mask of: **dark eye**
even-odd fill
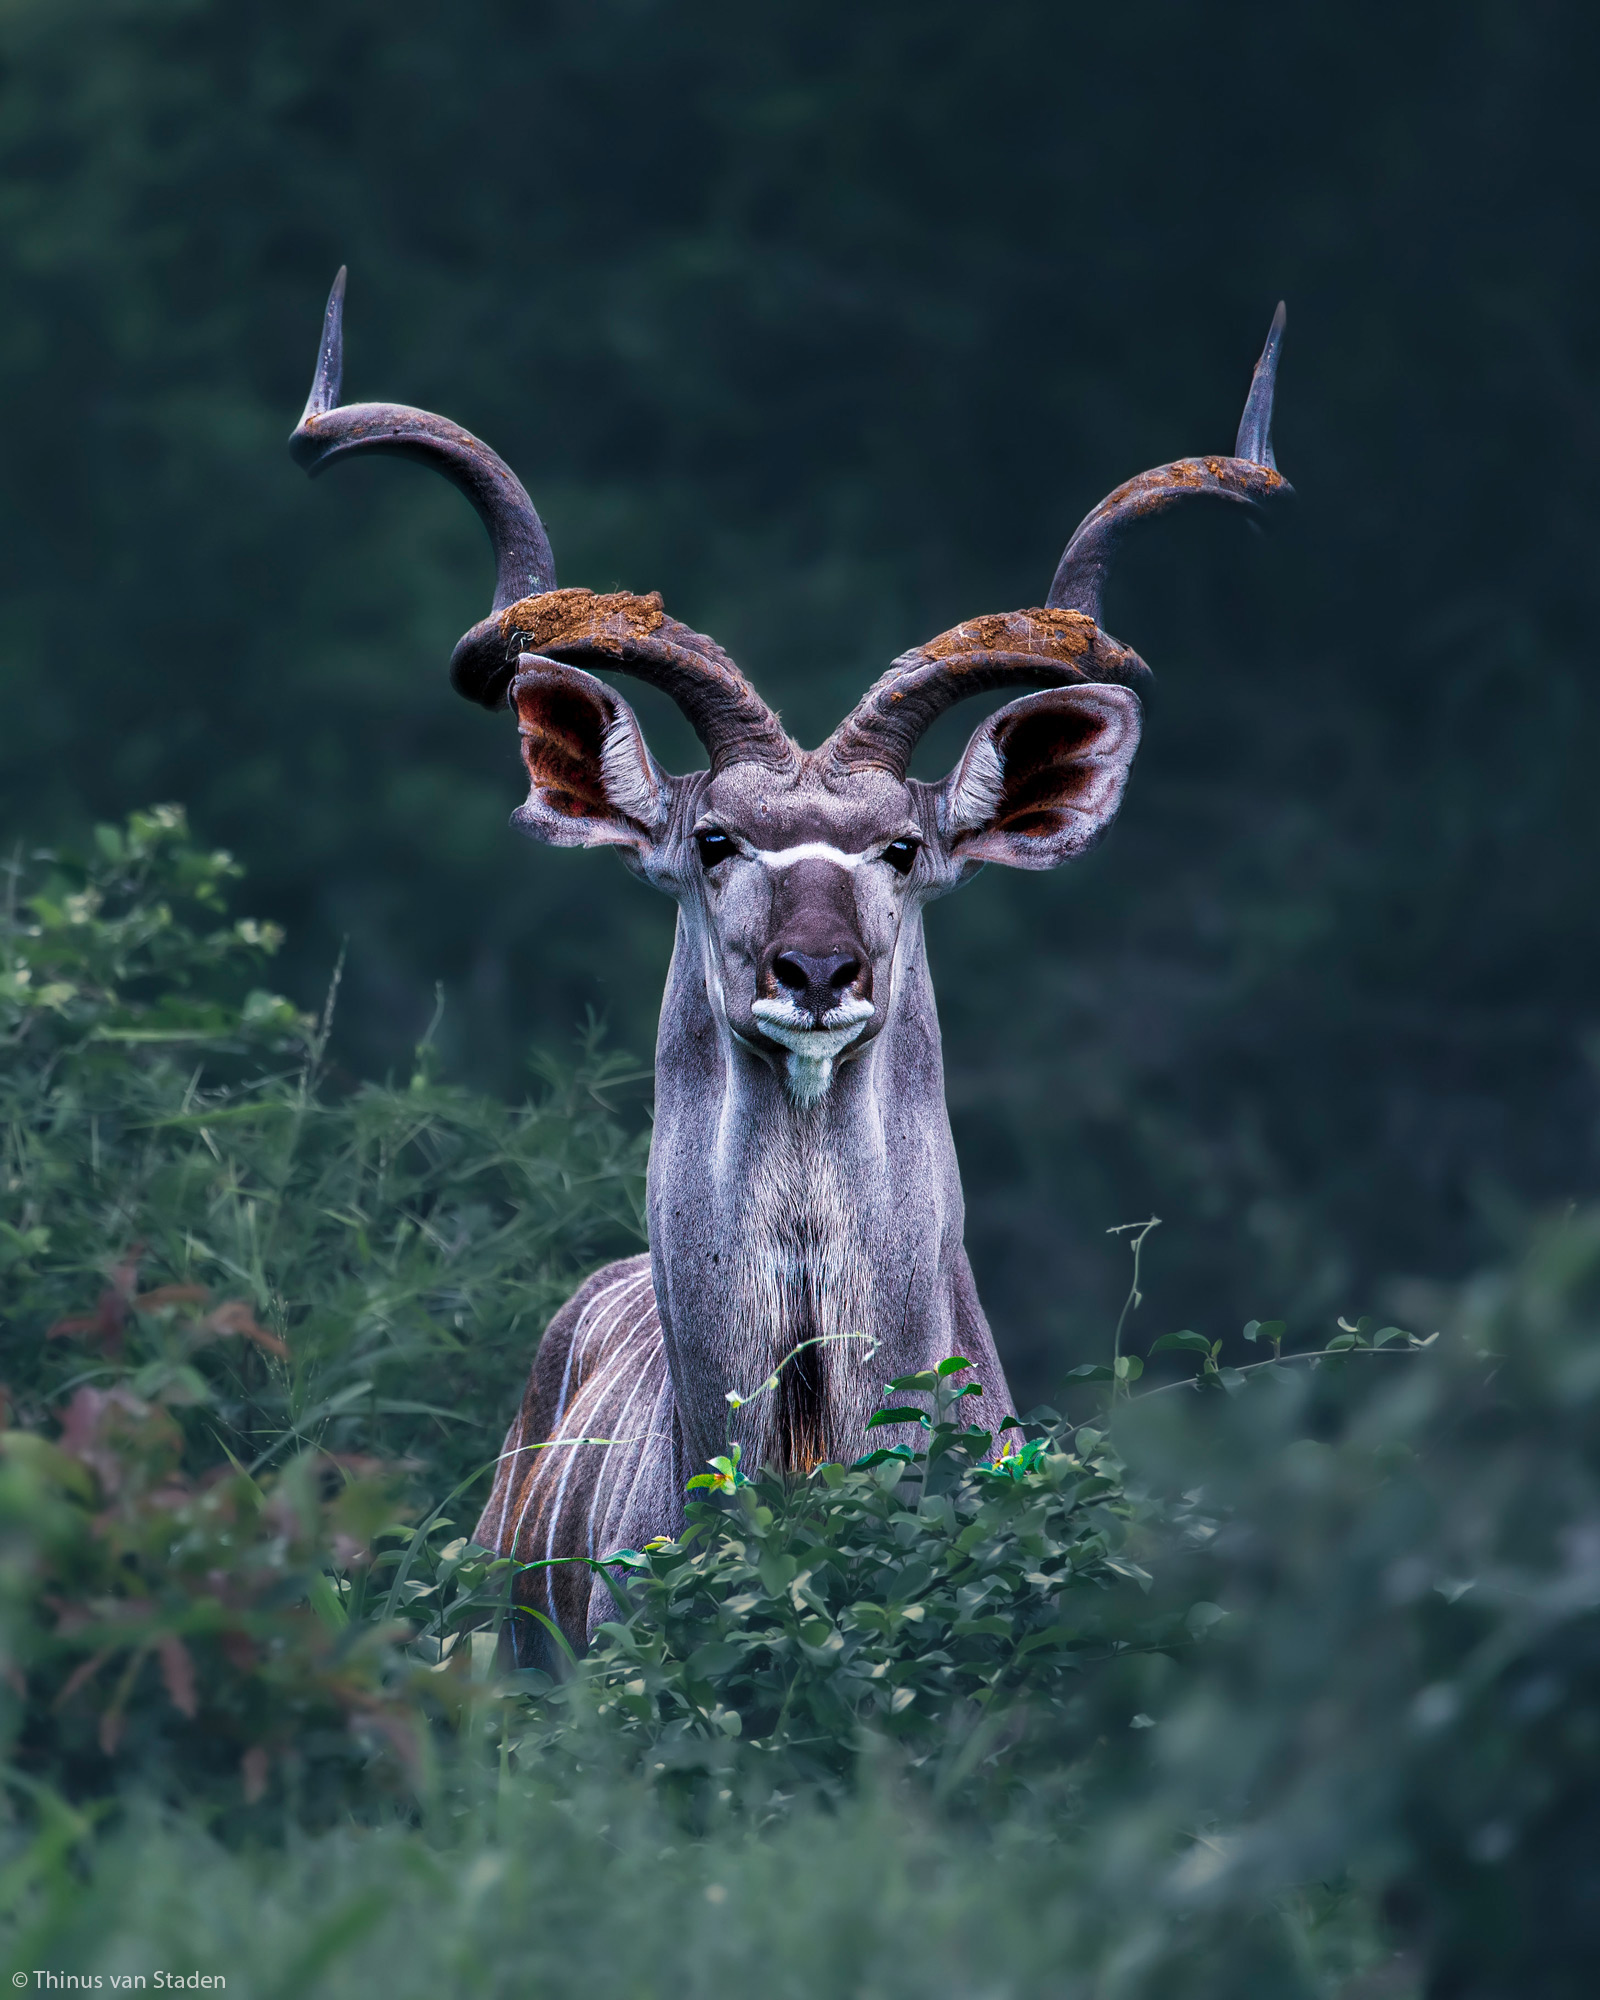
[[[880,857],[902,875],[908,874],[913,867],[918,849],[918,843],[903,839],[889,843]]]
[[[709,870],[728,858],[735,852],[734,841],[725,833],[715,828],[700,830],[694,836],[702,865]]]

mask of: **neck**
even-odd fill
[[[752,1396],[793,1348],[813,1342],[781,1371],[780,1386],[737,1412],[734,1427],[748,1461],[796,1468],[863,1449],[866,1424],[887,1378],[931,1365],[953,1351],[960,1291],[971,1291],[961,1244],[962,1194],[945,1103],[938,1028],[919,917],[913,912],[904,926],[883,1029],[858,1055],[847,1051],[812,1102],[793,1088],[780,1057],[771,1063],[735,1041],[713,996],[705,949],[681,917],[662,1013],[649,1189],[650,1230],[656,1291],[686,1445],[696,1459],[724,1447],[731,1392]]]

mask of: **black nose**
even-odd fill
[[[860,988],[864,964],[857,954],[845,950],[817,956],[793,949],[779,952],[772,961],[772,971],[775,978],[793,997],[798,1006],[820,1017],[836,1006],[848,991]]]

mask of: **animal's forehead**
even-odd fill
[[[700,817],[714,819],[761,849],[776,850],[818,841],[853,853],[915,826],[915,817],[909,788],[886,772],[875,770],[831,775],[827,783],[816,770],[805,767],[793,778],[751,764],[729,767],[711,780],[703,796]]]

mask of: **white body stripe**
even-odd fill
[[[632,1278],[620,1279],[603,1288],[587,1304],[568,1348],[553,1426],[554,1433],[559,1435],[568,1405],[568,1394],[574,1363],[580,1359],[580,1347],[586,1352],[594,1326],[593,1316],[598,1308],[620,1290],[626,1293],[650,1282],[646,1271]],[[529,1481],[516,1526],[512,1533],[512,1546],[519,1540],[528,1509],[535,1497],[536,1481]],[[515,1480],[508,1480],[499,1518],[499,1533],[504,1538],[507,1513],[515,1492]],[[607,1332],[613,1331],[627,1303],[626,1299],[619,1302]],[[520,1435],[514,1425],[513,1432]]]
[[[596,1521],[603,1504],[609,1502],[615,1483],[615,1460],[609,1456],[596,1483],[588,1514],[586,1536],[586,1552],[592,1561],[596,1548]],[[640,1371],[635,1376],[626,1400],[618,1414],[615,1427],[619,1435],[625,1436],[632,1409],[645,1382],[645,1375]],[[624,1356],[635,1343],[631,1336],[623,1351]],[[614,1369],[608,1379],[614,1382],[621,1369]]]
[[[574,1413],[585,1406],[594,1411],[603,1407],[603,1398],[615,1381],[646,1327],[642,1324],[629,1329],[621,1345],[598,1376],[580,1390]],[[546,1562],[553,1558],[558,1527],[568,1485],[582,1445],[574,1445],[567,1450],[567,1461],[562,1470],[550,1515],[545,1548]],[[551,1615],[555,1615],[553,1570],[546,1569],[544,1579]],[[625,1308],[625,1301],[614,1314],[608,1331],[614,1331]],[[530,1481],[529,1491],[524,1503],[524,1515],[534,1496],[536,1482]],[[523,1523],[519,1518],[518,1537]]]

